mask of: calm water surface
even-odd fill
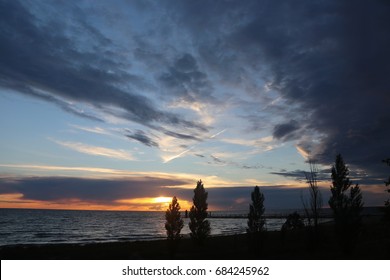
[[[86,211],[64,210],[44,210],[22,209],[0,209],[0,246],[12,244],[33,244],[56,243],[83,243],[159,239],[166,238],[165,223],[165,212],[131,212],[109,211]],[[247,220],[244,218],[219,218],[215,217],[210,219],[212,235],[223,235],[239,233],[245,233]],[[285,219],[267,219],[267,230],[279,230]],[[190,234],[188,226],[189,219],[184,219],[184,226],[182,232],[185,236]],[[238,213],[220,212],[213,212],[213,216],[221,215],[226,216],[232,215]]]

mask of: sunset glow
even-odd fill
[[[386,202],[384,181],[389,175],[388,167],[381,160],[390,157],[390,124],[388,72],[389,40],[385,5],[379,1],[369,5],[356,3],[352,9],[343,1],[302,1],[293,4],[288,1],[107,1],[9,1],[3,3],[0,10],[0,208],[94,209],[103,210],[165,211],[173,196],[177,197],[183,210],[190,209],[197,181],[202,180],[208,195],[209,210],[247,210],[251,199],[250,192],[257,184],[265,194],[265,208],[300,208],[307,184],[305,174],[309,169],[308,160],[315,160],[318,166],[321,190],[325,205],[330,196],[330,170],[336,155],[341,153],[350,170],[350,180],[362,187],[366,207],[382,205]]]
[[[153,199],[155,203],[170,203],[172,200],[172,198],[168,197],[158,197]]]
[[[172,197],[145,197],[143,198],[139,198],[119,200],[118,199],[117,203],[122,205],[122,209],[130,210],[135,211],[165,211],[168,207],[172,200]],[[178,198],[178,202],[183,210],[191,208],[191,202]]]

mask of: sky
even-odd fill
[[[350,178],[361,187],[365,206],[382,205],[387,198],[384,184],[390,170],[381,160],[390,157],[390,5],[388,1],[309,1],[248,1],[147,1],[32,1],[0,0],[0,208],[88,209],[97,210],[165,210],[172,196],[177,196],[183,210],[190,208],[196,182],[201,179],[207,191],[210,210],[248,210],[252,188],[258,184],[264,194],[266,209],[301,208],[308,194],[305,172],[309,170],[308,160],[316,161],[319,171],[319,183],[325,208],[330,194],[330,170],[337,154],[341,153],[350,170]]]

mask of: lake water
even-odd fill
[[[141,240],[149,240],[166,238],[165,223],[165,212],[132,212],[110,211],[87,211],[65,210],[44,210],[22,209],[0,209],[0,246],[15,244],[35,244],[58,243],[84,243]],[[213,218],[210,218],[211,230],[211,235],[225,235],[246,232],[247,222],[246,218],[226,218],[235,215],[240,215],[244,216],[245,212],[240,213],[222,212],[212,212]],[[266,219],[267,230],[279,230],[286,219],[273,218]],[[190,231],[188,227],[189,219],[184,219],[184,226],[181,233],[185,236],[188,236]],[[222,216],[225,218],[217,218]]]

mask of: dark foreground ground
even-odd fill
[[[85,244],[81,245],[60,244],[52,245],[28,245],[6,246],[0,247],[0,256],[1,260],[10,259],[98,259],[104,260],[115,259],[235,259],[295,259],[302,260],[325,259],[390,259],[390,228],[376,217],[366,218],[360,234],[357,239],[355,248],[347,252],[340,247],[335,235],[332,224],[321,225],[318,241],[313,240],[313,235],[306,229],[287,232],[284,236],[281,232],[266,232],[262,237],[263,242],[253,243],[249,242],[248,236],[244,235],[210,237],[203,246],[196,245],[189,239],[183,239],[179,244],[176,251],[173,255],[169,249],[169,243],[165,240]]]

